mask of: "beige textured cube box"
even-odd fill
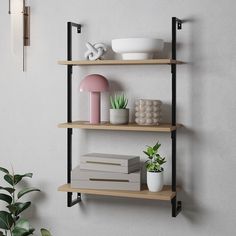
[[[78,166],[72,170],[71,175],[71,187],[74,188],[96,189],[111,190],[121,190],[140,191],[141,187],[141,172],[140,170],[130,174],[120,173],[104,172],[98,171],[84,170],[80,169],[80,166]]]
[[[112,154],[94,153],[90,153],[82,156],[81,155],[80,162],[80,168],[83,169],[101,171],[108,172],[129,173],[134,172],[140,169],[140,157],[138,156],[122,155]]]

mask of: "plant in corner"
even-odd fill
[[[147,149],[144,151],[143,152],[148,156],[148,160],[144,163],[146,163],[147,175],[147,183],[149,191],[153,192],[157,192],[162,190],[163,186],[163,174],[164,170],[162,166],[165,162],[166,164],[165,157],[161,157],[159,153],[158,152],[161,145],[158,141],[154,146],[147,146]]]
[[[112,109],[110,109],[110,123],[113,124],[127,124],[129,121],[129,109],[126,108],[128,103],[128,99],[126,98],[124,94],[120,95],[115,94],[114,97],[110,96],[110,101]]]
[[[4,173],[4,180],[9,186],[6,187],[0,186],[0,200],[7,203],[5,212],[4,210],[0,210],[0,236],[25,236],[34,234],[35,229],[30,227],[29,221],[20,217],[23,211],[30,207],[31,203],[30,201],[25,202],[21,199],[27,194],[36,191],[40,191],[39,189],[31,187],[24,188],[19,190],[16,188],[17,184],[21,182],[23,178],[28,178],[26,177],[32,178],[33,173],[27,173],[22,175],[16,174],[12,171],[12,173],[8,170],[0,166],[0,171]],[[42,236],[51,236],[50,232],[43,228],[40,230]]]

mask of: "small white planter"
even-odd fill
[[[158,192],[162,190],[163,186],[163,171],[161,172],[147,172],[147,185],[150,192]]]
[[[113,124],[127,124],[129,121],[129,109],[110,109],[110,123]]]

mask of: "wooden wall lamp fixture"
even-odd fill
[[[9,0],[9,10],[8,12],[11,17],[11,36],[12,34],[11,40],[13,53],[18,57],[21,58],[22,66],[23,71],[25,71],[25,57],[26,51],[25,47],[30,45],[30,6],[26,6],[26,0]]]

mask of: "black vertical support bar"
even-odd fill
[[[172,126],[176,126],[176,64],[172,62],[171,66],[172,80]],[[177,140],[176,130],[175,130],[171,132],[172,146],[172,191],[176,193],[176,138]],[[177,19],[176,17],[172,17],[172,60],[176,60],[176,28],[181,29],[182,28],[182,24],[181,20]],[[177,194],[172,200],[172,216],[176,218],[177,214],[181,211],[181,203],[179,200],[177,203]]]
[[[67,69],[67,121],[68,123],[72,122],[72,72],[73,66],[68,64]],[[68,127],[67,132],[67,184],[71,183],[71,179],[72,161],[72,139],[73,129]],[[70,22],[67,22],[67,60],[70,61],[72,60],[72,28],[73,26],[77,28],[77,32],[81,34],[81,25]],[[73,202],[72,197],[72,193],[68,191],[67,196],[67,206],[70,207],[82,200],[81,199],[81,195],[82,194],[78,193],[77,197]]]
[[[8,4],[9,10],[8,9],[8,14],[11,14],[11,0],[9,0]]]
[[[176,124],[176,64],[171,64],[172,82],[172,125],[175,126]],[[171,135],[172,141],[172,191],[176,191],[176,131],[172,131]],[[172,19],[172,60],[176,60],[176,19],[174,16]]]

